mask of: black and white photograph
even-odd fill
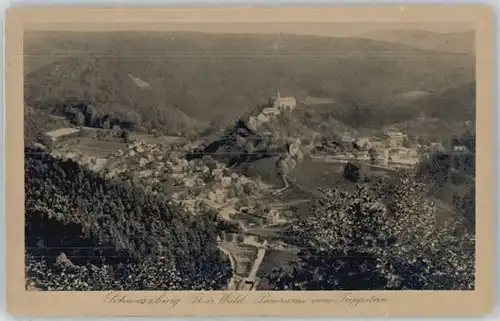
[[[28,291],[258,291],[475,290],[476,36],[473,25],[464,23],[240,23],[200,23],[151,25],[117,24],[117,29],[72,27],[71,23],[32,25],[24,30],[23,67],[24,100],[25,278]]]

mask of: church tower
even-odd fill
[[[286,97],[288,96],[282,97],[281,94],[282,83],[282,79],[280,76],[280,81],[277,92],[277,96],[274,98],[273,107],[281,109],[288,108],[292,109],[296,107],[296,99],[293,97]]]

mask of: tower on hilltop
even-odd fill
[[[273,107],[281,109],[285,108],[294,109],[296,106],[296,99],[293,97],[282,97],[280,91],[281,91],[282,83],[282,77],[280,77],[280,81],[279,84],[276,98],[275,98],[273,103]]]

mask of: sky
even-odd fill
[[[32,26],[31,28],[49,30],[79,30],[98,31],[125,30],[146,31],[151,30],[174,31],[197,31],[217,33],[287,33],[302,34],[335,37],[347,37],[360,35],[373,32],[403,29],[432,31],[444,33],[455,32],[464,32],[474,30],[473,26],[463,23],[444,23],[440,24],[436,23],[416,23],[412,24],[408,23],[401,24],[393,23],[277,23],[273,24],[227,23],[180,23],[158,24],[125,24],[113,23],[99,26],[95,24],[48,24]]]

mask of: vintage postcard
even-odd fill
[[[49,316],[469,316],[487,314],[493,306],[492,103],[492,12],[486,6],[220,7],[106,8],[15,8],[7,11],[6,40],[6,152],[7,164],[8,310],[14,315]]]

